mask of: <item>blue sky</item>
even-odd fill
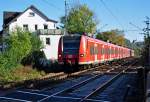
[[[132,40],[143,41],[143,35],[139,33],[143,32],[141,31],[129,24],[129,22],[131,22],[141,28],[145,27],[144,23],[145,17],[145,16],[149,16],[150,18],[150,12],[149,14],[150,8],[150,0],[103,0],[110,12],[108,11],[101,1],[102,0],[67,0],[69,4],[69,7],[79,2],[81,4],[87,4],[92,11],[94,12],[96,17],[99,22],[99,24],[97,28],[103,31],[114,29],[126,30],[125,31],[125,37],[132,41]],[[3,19],[3,11],[21,11],[25,10],[28,6],[33,5],[37,6],[36,7],[50,18],[59,21],[59,18],[64,15],[64,0],[1,0],[0,3],[0,30],[2,29]],[[129,30],[139,30],[137,31],[127,31]],[[104,27],[103,27],[106,23],[108,25]],[[113,15],[110,13],[111,11],[113,14]]]

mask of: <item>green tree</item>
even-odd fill
[[[120,45],[125,46],[125,40],[124,36],[123,31],[117,30],[118,29],[114,30],[113,30],[100,33],[97,34],[96,38],[104,41],[108,41],[113,43],[116,44]]]
[[[38,36],[35,34],[31,34],[31,43],[32,47],[31,51],[33,52],[34,51],[40,51],[41,48],[43,48],[42,42],[39,37],[40,36]]]
[[[65,17],[61,17],[61,23],[63,23],[69,33],[80,33],[84,32],[89,33],[93,33],[95,32],[97,23],[95,18],[94,17],[94,13],[85,5],[78,5],[80,6],[73,7],[70,11],[67,17],[67,23],[65,23]]]
[[[17,66],[26,55],[28,55],[28,53],[30,53],[32,47],[31,43],[31,39],[30,32],[26,32],[21,30],[20,28],[16,28],[16,30],[12,32],[11,33],[9,37],[6,38],[8,39],[4,39],[5,44],[7,47],[3,53],[0,53],[0,76],[3,75],[7,74],[9,70],[10,71]]]
[[[149,65],[149,61],[150,49],[150,35],[145,35],[144,38],[144,45],[142,51],[142,57],[143,65]]]
[[[30,53],[27,54],[29,55],[27,55],[22,59],[21,64],[26,65],[33,65],[36,67],[37,67],[39,63],[39,59],[42,58],[46,58],[44,52],[43,51],[39,51],[43,48],[43,45],[39,37],[40,36],[38,36],[35,34],[31,34],[31,39],[30,39],[32,47]],[[36,66],[35,65],[36,64]]]
[[[13,32],[11,32],[9,37],[5,38],[3,44],[4,42],[7,47],[6,47],[4,52],[0,53],[0,76],[4,74],[6,72],[11,71],[11,69],[13,69],[20,64],[21,64],[22,60],[31,54],[36,51],[40,51],[41,47],[42,47],[42,43],[39,38],[38,36],[34,35],[28,31],[24,31],[20,28],[17,27]]]

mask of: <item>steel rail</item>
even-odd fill
[[[83,85],[89,82],[89,81],[94,79],[104,74],[105,73],[101,73],[101,74],[95,76],[91,78],[85,79],[87,80],[82,81],[78,84],[76,84],[72,86],[69,88],[63,90],[55,93],[49,96],[38,101],[39,102],[41,102],[45,100],[54,96],[56,96],[62,93],[74,90],[73,88],[80,87],[78,86]],[[108,71],[107,69],[106,73]],[[119,65],[118,68],[120,67]],[[97,68],[99,68],[98,66]],[[111,70],[110,68],[109,70]],[[125,64],[126,64],[126,63],[125,62]],[[93,69],[94,69],[94,68],[93,67]]]
[[[92,77],[82,81],[79,83],[72,86],[68,88],[53,94],[49,96],[38,101],[39,102],[41,102],[47,99],[60,94],[66,92],[73,90],[75,88],[80,86],[81,85],[88,83],[89,81],[93,81],[92,80],[97,78],[98,77],[102,76],[102,74],[98,74],[100,75],[96,75]]]
[[[135,62],[130,65],[125,69],[120,72],[109,80],[101,85],[89,94],[80,100],[79,102],[83,102],[93,96],[99,93],[101,93],[99,92],[105,90],[105,88],[106,88],[119,78],[124,72],[128,70],[131,66],[137,62],[136,60]]]

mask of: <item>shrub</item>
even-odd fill
[[[13,68],[19,64],[21,62],[22,58],[23,58],[30,52],[32,47],[31,42],[30,32],[26,32],[21,30],[22,29],[17,28],[16,31],[12,32],[8,38],[3,41],[5,41],[5,45],[7,46],[4,52],[0,54],[0,66],[1,70],[7,70],[5,69],[10,70],[12,68]]]
[[[11,75],[10,73],[23,61],[21,60],[27,57],[25,56],[29,56],[36,53],[36,52],[40,51],[40,50],[42,43],[38,37],[39,36],[34,35],[28,31],[24,31],[21,29],[17,27],[15,30],[16,31],[11,32],[9,37],[5,38],[3,43],[5,43],[6,47],[4,52],[0,53],[0,78],[3,77],[7,77]],[[36,56],[41,56],[39,55],[42,53],[38,53],[40,54]],[[35,57],[34,60],[35,62],[35,59],[38,57]],[[35,56],[37,55],[33,55]]]
[[[42,43],[40,39],[37,35],[33,34],[31,34],[31,43],[32,47],[30,53],[28,53],[28,55],[23,58],[21,63],[24,65],[32,65],[34,67],[38,67],[39,69],[40,65],[40,62],[39,62],[41,58],[42,58],[46,59],[45,55],[43,51],[40,51],[43,46],[42,47]]]

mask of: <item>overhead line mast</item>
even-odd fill
[[[68,0],[64,0],[65,4],[65,20],[64,31],[64,35],[68,34],[67,33],[67,20],[69,7],[67,1]]]
[[[148,64],[150,67],[150,25],[149,27],[150,23],[150,18],[146,16],[146,21],[144,21],[146,25],[146,28],[143,29],[144,33],[145,42],[149,45],[147,46],[148,48]],[[146,39],[147,39],[147,40],[146,41]]]
[[[67,1],[65,0],[65,31],[64,35],[66,35],[67,29],[66,25],[67,27]]]
[[[146,25],[146,29],[145,27],[143,30],[145,33],[145,37],[150,37],[150,27],[149,26],[150,22],[150,18],[146,16],[146,19],[148,20],[144,21]]]

